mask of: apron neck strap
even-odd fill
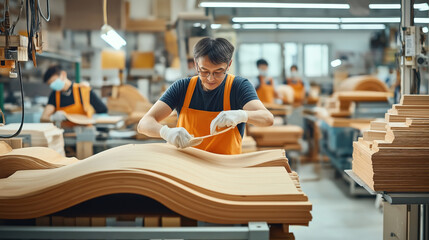
[[[189,83],[186,94],[185,99],[183,105],[183,107],[188,108],[190,104],[193,94],[196,84],[198,81],[198,76],[193,76],[195,77],[192,77]]]
[[[225,81],[226,81],[225,86],[224,92],[223,109],[225,111],[231,110],[230,101],[230,95],[233,81],[235,77],[234,75],[230,74],[228,74],[228,75]]]

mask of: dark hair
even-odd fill
[[[298,69],[297,65],[292,65],[290,68],[290,69],[295,68],[297,71]]]
[[[197,59],[200,57],[208,56],[209,59],[213,64],[228,63],[231,61],[233,54],[234,50],[234,46],[227,40],[223,38],[214,38],[206,37],[197,42],[197,43],[194,47],[194,58]]]
[[[45,84],[53,75],[60,75],[62,70],[61,66],[59,65],[55,65],[50,67],[49,67],[45,73],[43,79]]]
[[[268,66],[268,62],[264,59],[260,59],[258,60],[257,60],[256,64],[258,68],[260,65],[264,65]]]

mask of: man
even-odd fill
[[[192,136],[199,137],[215,133],[219,128],[230,127],[235,127],[224,133],[205,139],[201,142],[195,144],[196,148],[219,154],[241,154],[241,143],[246,122],[259,126],[269,126],[273,124],[273,116],[264,106],[258,98],[254,88],[248,80],[240,77],[236,77],[230,74],[226,74],[231,65],[234,48],[225,38],[204,38],[195,45],[194,50],[195,67],[199,75],[176,81],[154,105],[140,121],[137,128],[139,132],[152,137],[160,137],[179,148],[184,148],[192,146]],[[179,114],[177,127],[173,129],[158,123],[169,115],[175,108]]]
[[[107,108],[104,104],[91,89],[88,85],[80,85],[71,81],[67,77],[67,73],[58,65],[49,68],[44,75],[44,82],[53,90],[50,95],[47,106],[45,108],[41,117],[41,122],[61,122],[67,120],[64,113],[75,114],[82,114],[92,118],[94,111],[97,113],[107,113]],[[69,123],[66,123],[65,126],[73,126]]]
[[[268,63],[267,61],[263,59],[259,59],[256,63],[258,70],[258,83],[255,88],[258,96],[261,102],[271,104],[269,103],[274,103],[275,98],[276,96],[276,92],[275,92],[273,79],[270,77],[268,77]]]
[[[298,68],[296,65],[292,65],[290,68],[290,73],[291,71],[290,78],[289,76],[286,80],[287,84],[293,88],[294,92],[294,103],[296,104],[300,104],[302,103],[305,96],[305,86],[303,82],[301,77],[298,72]]]

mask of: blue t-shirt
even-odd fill
[[[200,79],[198,79],[190,104],[189,108],[197,110],[219,112],[223,110],[223,103],[225,83],[226,76],[223,82],[216,89],[209,91],[204,91]],[[255,89],[251,83],[247,79],[237,76],[236,76],[231,87],[230,100],[231,110],[237,110],[241,109],[250,101],[258,99]],[[162,96],[160,100],[168,105],[172,110],[176,109],[179,115],[182,108],[191,77],[187,78],[181,79],[172,84]],[[242,136],[244,135],[245,124],[243,122],[237,126]]]

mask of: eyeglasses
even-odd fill
[[[214,78],[220,80],[218,79],[222,79],[224,78],[226,74],[226,70],[223,72],[215,72],[211,73],[208,71],[201,71],[201,70],[197,63],[196,66],[197,64],[197,71],[200,76],[200,77],[205,78],[209,78],[211,74],[212,74]]]

